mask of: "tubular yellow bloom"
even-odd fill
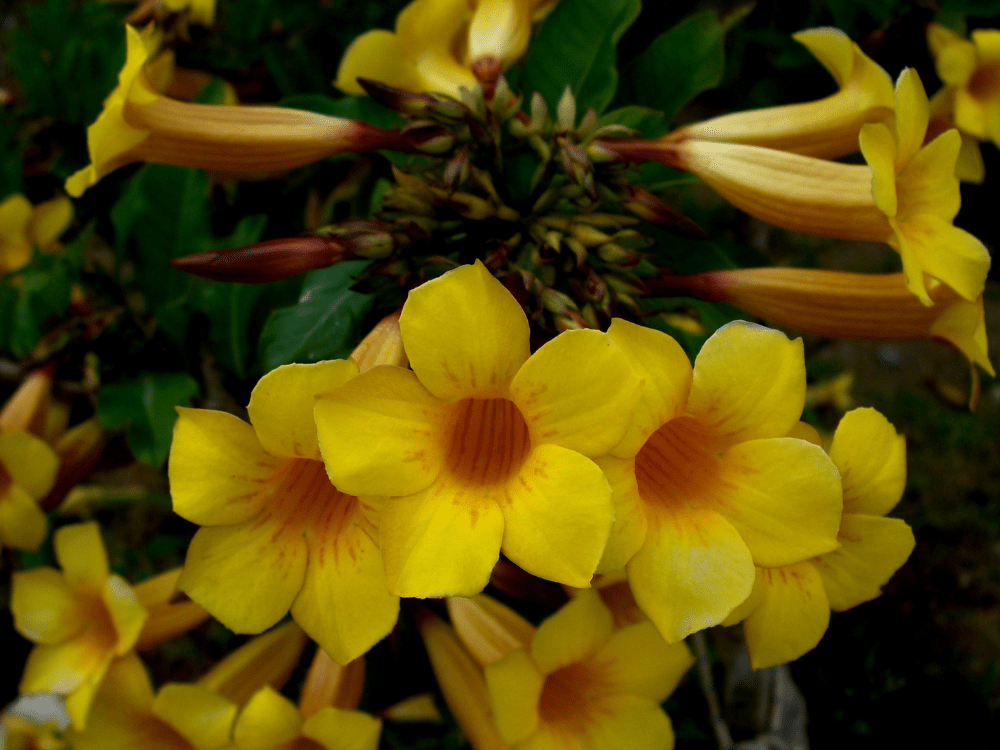
[[[63,196],[33,206],[27,198],[20,194],[12,194],[0,203],[0,275],[21,268],[30,262],[33,249],[37,247],[44,252],[51,252],[58,248],[57,240],[70,224],[73,216],[72,202]]]
[[[347,93],[365,94],[355,79],[367,78],[412,92],[434,91],[458,96],[460,87],[473,88],[479,80],[492,82],[527,50],[532,22],[555,4],[544,0],[414,0],[401,11],[396,21],[395,32],[373,30],[359,36],[346,51],[339,67],[336,85]]]
[[[27,432],[11,432],[0,435],[0,547],[4,546],[27,550],[36,550],[46,538],[47,522],[45,514],[39,506],[38,501],[46,496],[54,485],[59,466],[59,459],[50,447],[42,440]]]
[[[175,513],[203,526],[191,542],[178,586],[229,628],[237,632],[259,632],[279,621],[289,611],[302,628],[337,660],[344,664],[362,654],[390,631],[398,615],[399,599],[386,591],[372,503],[341,491],[329,481],[321,461],[312,414],[314,397],[339,385],[358,372],[354,360],[339,360],[306,365],[285,365],[265,375],[254,388],[248,408],[252,425],[226,413],[180,408],[168,467]]]
[[[807,48],[835,79],[840,89],[835,93],[817,101],[733,113],[683,127],[663,138],[668,141],[690,138],[761,146],[821,158],[835,158],[857,151],[860,128],[864,123],[888,121],[892,117],[895,103],[892,82],[887,73],[866,55],[844,32],[831,27],[800,31],[792,36]]]
[[[309,163],[347,150],[367,150],[399,144],[395,131],[384,131],[361,122],[288,108],[261,106],[213,106],[176,101],[164,96],[152,85],[144,70],[151,51],[148,42],[132,26],[127,26],[127,57],[116,88],[105,101],[102,113],[88,129],[88,142],[91,164],[73,175],[66,181],[66,191],[76,198],[105,175],[126,164],[143,161],[229,172],[257,172],[287,169]]]
[[[980,140],[991,140],[1000,147],[1000,29],[980,29],[973,31],[970,42],[941,25],[932,23],[927,28],[928,45],[934,58],[938,76],[953,93],[953,119],[958,128]]]
[[[729,625],[742,620],[752,666],[759,669],[793,660],[815,647],[828,627],[830,610],[843,611],[880,596],[881,588],[908,558],[915,544],[912,532],[903,520],[883,517],[898,503],[906,484],[905,440],[881,414],[870,408],[858,408],[846,414],[837,429],[829,453],[842,475],[844,510],[838,535],[839,549],[792,566],[773,569],[758,569],[753,594],[725,622]]]
[[[673,748],[673,734],[670,720],[659,705],[671,693],[694,660],[685,644],[668,645],[648,620],[616,630],[611,613],[595,591],[584,591],[540,625],[529,646],[484,667],[490,702],[499,733],[514,749],[549,750],[616,746],[643,749]]]
[[[666,334],[616,319],[607,332],[645,380],[642,400],[623,442],[598,460],[614,490],[616,523],[598,572],[625,569],[637,604],[670,643],[721,621],[751,593],[755,565],[778,567],[834,550],[841,511],[841,487],[836,468],[820,447],[786,436],[801,416],[805,395],[805,372],[801,340],[789,341],[782,333],[740,321],[725,326],[706,341],[692,368],[679,345]]]
[[[412,371],[397,367],[375,367],[317,400],[315,412],[321,449],[332,481],[347,492],[388,497],[379,517],[380,543],[389,589],[401,596],[473,595],[484,588],[501,549],[512,561],[534,575],[586,588],[606,542],[613,515],[608,483],[591,457],[601,455],[618,442],[626,430],[642,386],[619,350],[606,335],[589,329],[562,333],[529,357],[529,325],[522,308],[479,261],[452,271],[411,291],[401,313],[400,328]]]
[[[66,707],[75,727],[83,729],[92,702],[113,659],[132,651],[147,618],[147,613],[131,587],[121,577],[109,573],[106,555],[97,523],[84,523],[61,528],[54,534],[54,550],[62,572],[46,567],[12,574],[11,609],[18,632],[38,645],[30,653],[19,688],[23,692],[53,692],[66,695]]]

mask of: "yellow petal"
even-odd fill
[[[0,204],[0,274],[19,269],[30,262],[33,250],[32,244],[27,235],[27,230],[33,210],[31,202],[22,194],[13,194],[4,199]]]
[[[358,36],[346,49],[339,65],[335,85],[347,94],[363,95],[367,92],[357,83],[357,78],[366,78],[408,91],[420,93],[427,89],[426,84],[417,71],[415,62],[406,55],[395,33],[381,29],[375,29]]]
[[[842,611],[879,596],[882,587],[907,560],[915,545],[915,540],[911,529],[900,519],[845,513],[838,538],[842,546],[833,552],[811,560],[822,579],[831,609]]]
[[[303,723],[302,732],[303,736],[315,741],[328,750],[375,750],[379,745],[381,722],[373,717],[360,711],[349,711],[326,706]]]
[[[522,413],[530,431],[532,444],[552,443],[592,457],[606,453],[619,443],[630,425],[632,414],[642,393],[642,381],[636,376],[622,352],[606,334],[592,330],[576,330],[562,333],[535,352],[520,369],[510,386],[510,396]]]
[[[331,480],[338,489],[349,494],[395,496],[407,495],[425,489],[439,474],[443,451],[439,434],[444,414],[444,406],[428,392],[412,372],[402,368],[383,366],[374,368],[350,380],[335,391],[317,400],[315,407],[315,415],[321,451]]]
[[[289,700],[271,688],[266,686],[253,695],[236,720],[233,730],[234,743],[239,750],[270,750],[283,743],[291,741],[300,735],[302,720],[299,712]]]
[[[407,57],[416,61],[418,71],[425,83],[426,90],[442,92],[457,96],[459,87],[464,86],[471,90],[476,84],[476,79],[458,56],[464,57],[465,47],[467,43],[467,25],[472,15],[467,0],[417,0],[408,4],[397,16],[395,28],[400,45]]]
[[[271,516],[264,517],[235,526],[201,528],[192,539],[178,586],[231,630],[240,633],[258,633],[278,622],[287,612],[302,586],[307,560],[306,543],[297,529],[290,529]]]
[[[531,29],[531,10],[527,0],[478,0],[475,11],[468,30],[468,60],[473,64],[483,58],[493,58],[505,69],[524,53],[529,41]]]
[[[965,86],[976,68],[977,60],[975,45],[956,36],[955,40],[940,49],[936,57],[935,64],[939,76],[944,83],[957,86]]]
[[[588,659],[605,646],[614,631],[613,615],[595,591],[585,590],[540,624],[530,647],[530,655],[538,669],[543,675],[548,675],[561,667]]]
[[[957,33],[940,24],[934,23],[929,23],[925,28],[928,46],[933,57],[937,58],[945,47],[957,43],[968,43]]]
[[[604,473],[612,490],[612,499],[614,510],[614,522],[606,545],[596,572],[603,574],[622,570],[635,553],[640,549],[646,537],[647,523],[644,507],[637,484],[634,458],[624,459],[608,455],[597,459],[596,462]]]
[[[842,31],[833,27],[823,27],[803,30],[792,34],[794,39],[808,48],[810,52],[827,70],[834,78],[842,89],[848,82],[854,69],[855,52],[853,43],[847,35]]]
[[[844,513],[859,513],[882,516],[895,507],[902,495],[906,481],[906,450],[905,439],[882,414],[871,408],[858,408],[846,414],[839,423],[830,448],[830,456],[842,476]]]
[[[744,633],[752,667],[757,670],[797,659],[816,645],[825,633],[829,622],[830,610],[819,574],[810,563],[804,562],[788,567],[764,570],[765,594],[759,606],[743,623]]]
[[[115,655],[120,656],[132,650],[148,617],[148,613],[129,584],[118,575],[110,575],[106,580],[102,593],[102,599],[111,617],[118,639],[114,647]]]
[[[501,659],[486,666],[485,677],[490,696],[490,704],[500,736],[507,742],[516,743],[528,737],[537,730],[539,723],[539,700],[545,679],[526,650],[515,650]]]
[[[816,428],[809,424],[803,421],[799,421],[786,436],[806,441],[821,447],[823,446],[823,441],[822,437]]]
[[[961,133],[962,142],[955,170],[955,174],[961,181],[980,185],[985,179],[985,166],[978,141],[971,136]]]
[[[655,701],[629,695],[615,695],[601,698],[593,708],[594,720],[586,729],[586,746],[594,748],[623,748],[672,750],[674,746],[674,736],[670,719]]]
[[[643,546],[627,565],[629,583],[638,606],[652,621],[668,643],[675,643],[692,633],[719,623],[750,594],[754,577],[754,567],[750,553],[737,531],[721,516],[715,512],[678,506],[674,508],[650,508],[648,535]]]
[[[5,491],[0,490],[0,547],[4,546],[33,551],[37,550],[45,540],[47,533],[47,518],[35,499],[17,485],[9,485]]]
[[[514,298],[480,261],[474,265],[462,266],[420,286],[410,292],[400,317],[400,326],[406,352],[413,370],[429,392],[442,399],[507,397],[511,381],[529,355],[529,326],[524,312]]]
[[[710,430],[720,449],[743,441],[786,434],[800,417],[805,399],[805,371],[802,340],[791,341],[781,332],[742,321],[736,321],[721,328],[706,341],[696,359],[687,410],[689,414]]]
[[[980,62],[987,65],[992,64],[1000,64],[1000,30],[994,29],[975,29],[970,35],[976,49]]]
[[[963,353],[970,362],[977,364],[989,374],[995,377],[995,372],[988,356],[988,347],[982,298],[981,296],[974,302],[960,301],[946,307],[932,325],[929,332],[933,338],[947,341]]]
[[[961,200],[958,180],[954,173],[957,157],[961,147],[961,137],[956,129],[950,129],[940,135],[914,155],[897,175],[897,186],[899,207],[898,218],[903,222],[914,216],[927,213],[950,221],[958,212]]]
[[[64,526],[56,531],[53,538],[56,558],[67,580],[72,586],[90,588],[102,592],[109,575],[109,569],[104,546],[101,538],[99,525],[95,522]]]
[[[218,411],[178,408],[178,417],[175,423],[168,468],[174,512],[195,523],[213,525],[240,523],[254,517],[268,501],[266,482],[274,476],[281,462],[263,449],[252,427],[235,416]]]
[[[615,632],[609,641],[593,658],[594,668],[606,676],[610,691],[641,697],[658,704],[663,702],[673,691],[694,662],[694,657],[684,642],[668,645],[651,621],[644,621],[623,628]]]
[[[575,452],[556,445],[540,445],[532,450],[517,477],[508,484],[508,501],[502,504],[504,527],[502,551],[513,562],[533,575],[580,588],[587,588],[607,541],[614,515],[610,488],[601,470],[594,462]]]
[[[274,456],[297,457],[321,460],[313,414],[316,397],[333,390],[358,372],[356,363],[349,359],[318,362],[311,364],[288,364],[273,370],[260,379],[254,388],[247,408],[251,422],[262,447]]]
[[[899,254],[902,262],[904,283],[908,291],[918,298],[923,305],[927,307],[933,306],[933,302],[928,294],[924,271],[915,246],[903,232],[899,222],[894,218],[890,220],[893,236],[887,241]],[[911,218],[911,223],[915,222]],[[910,232],[915,231],[911,228]]]
[[[342,495],[340,504],[329,504],[312,518],[305,531],[309,554],[303,585],[291,608],[292,616],[315,641],[338,663],[345,664],[362,655],[392,630],[399,612],[399,598],[388,593],[381,555],[376,542],[378,529],[365,516],[374,513],[365,509],[357,499]]]
[[[40,692],[51,692],[67,694],[76,689],[94,674],[105,668],[105,662],[110,661],[111,655],[102,648],[100,642],[93,637],[92,629],[88,628],[67,641],[52,645],[38,645],[29,654],[19,686],[19,690],[25,693]]]
[[[389,591],[401,596],[425,598],[453,595],[473,595],[484,589],[498,557],[504,530],[504,518],[496,497],[488,497],[486,489],[466,487],[443,476],[428,488],[416,494],[387,500],[380,516],[380,543]]]
[[[763,598],[766,592],[766,582],[763,576],[763,569],[756,566],[753,587],[749,596],[730,613],[721,624],[727,627],[740,623],[751,613],[756,610]]]
[[[456,632],[469,652],[482,667],[496,661],[516,650],[526,648],[535,634],[535,627],[516,612],[490,597],[481,594],[470,598],[450,597],[446,600],[449,616]]]
[[[922,146],[929,121],[929,103],[918,74],[914,68],[906,68],[901,72],[896,85],[896,124],[897,138],[895,171],[899,173]]]
[[[0,462],[14,484],[20,486],[35,499],[43,498],[53,486],[59,466],[59,460],[52,448],[39,438],[27,432],[0,433]]]
[[[872,171],[872,194],[875,204],[886,216],[894,217],[898,209],[895,163],[896,157],[896,142],[888,127],[880,123],[872,123],[863,125],[859,137],[860,148],[865,159]]]
[[[217,750],[229,742],[230,734],[237,711],[237,705],[223,697],[196,685],[170,683],[163,686],[152,703],[152,712],[186,739],[198,750]]]
[[[83,682],[66,696],[64,703],[74,728],[80,730],[84,729],[93,703],[112,660],[111,654],[107,654],[95,670],[91,672]]]
[[[60,196],[51,200],[40,203],[34,209],[27,230],[28,236],[34,245],[43,249],[51,247],[67,228],[72,221],[73,215],[73,209],[72,202],[64,196]]]
[[[911,217],[904,223],[900,223],[900,230],[905,240],[909,244],[923,271],[945,283],[967,300],[974,300],[982,293],[990,264],[989,252],[980,240],[964,230],[937,216],[925,214]]]
[[[692,378],[692,369],[686,354],[677,342],[665,333],[617,318],[611,322],[607,335],[623,352],[634,371],[643,381],[642,394],[623,441],[612,451],[615,456],[630,457],[635,455],[652,432],[681,413],[687,400]]]
[[[26,638],[36,643],[50,645],[69,640],[85,627],[84,603],[62,575],[53,568],[44,567],[22,572],[14,572],[12,576],[10,608],[16,629]]]

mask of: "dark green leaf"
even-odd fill
[[[175,406],[186,406],[190,404],[190,399],[200,393],[198,383],[186,373],[144,373],[135,379],[123,380],[103,386],[100,393],[97,412],[101,425],[110,429],[128,426],[128,443],[136,458],[154,466],[161,466],[168,455],[173,427],[176,417]]]
[[[66,262],[59,258],[54,258],[37,254],[32,264],[19,272],[20,281],[16,288],[16,300],[13,305],[9,344],[10,351],[18,358],[23,358],[31,352],[42,337],[44,321],[64,311],[68,305],[71,282]]]
[[[520,78],[521,89],[528,99],[535,90],[543,95],[553,112],[567,85],[577,97],[578,111],[581,115],[590,106],[601,114],[613,100],[618,83],[616,43],[640,13],[640,0],[562,0],[545,19],[532,44]]]
[[[324,269],[313,271],[306,275],[298,304],[274,311],[265,324],[259,347],[266,372],[288,362],[312,362],[349,355],[355,336],[355,328],[360,318],[370,309],[372,302],[370,297],[351,291],[352,277],[363,270],[367,261],[349,261]]]

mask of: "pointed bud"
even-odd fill
[[[576,120],[576,102],[571,89],[567,84],[557,106],[557,119],[559,130],[566,132],[573,130]]]
[[[444,153],[451,149],[454,144],[455,139],[453,135],[438,123],[428,120],[418,120],[412,122],[402,129],[400,136],[403,142],[411,148],[423,153],[436,155]]]
[[[511,652],[528,646],[535,633],[535,627],[511,609],[485,595],[480,594],[470,598],[450,597],[445,601],[455,631],[473,658],[483,667],[502,658]]]
[[[349,247],[342,243],[326,237],[297,237],[270,240],[231,250],[213,250],[172,259],[169,264],[176,269],[214,281],[249,283],[267,283],[292,277],[313,269],[325,268],[355,256]]]
[[[669,228],[683,236],[701,239],[708,239],[708,234],[694,222],[651,192],[642,188],[634,186],[628,186],[622,201],[622,206],[636,215],[653,224]]]
[[[597,116],[594,108],[588,108],[578,127],[576,129],[574,133],[576,140],[582,142],[587,140],[595,131],[597,127]]]
[[[417,116],[426,114],[436,102],[434,98],[428,94],[412,92],[396,88],[368,78],[359,77],[355,80],[373,100],[392,110],[411,116]]]
[[[0,433],[26,431],[41,437],[45,437],[47,416],[51,402],[51,388],[56,365],[52,363],[29,374],[8,400],[0,413]]]
[[[365,664],[363,656],[343,665],[337,664],[322,648],[318,647],[301,692],[299,703],[300,712],[303,718],[308,718],[328,706],[346,710],[353,710],[358,707],[364,690],[365,674]]]
[[[597,255],[606,263],[624,268],[632,268],[640,262],[641,256],[635,252],[615,243],[607,243],[597,247]]]
[[[400,332],[399,321],[399,312],[384,317],[352,352],[351,357],[358,363],[359,371],[363,372],[377,365],[392,365],[407,368],[408,360],[404,350]]]
[[[589,224],[573,222],[570,226],[569,230],[573,237],[577,239],[587,247],[595,247],[608,242],[613,238]]]
[[[449,188],[453,189],[465,183],[469,177],[469,170],[470,164],[467,150],[463,149],[458,152],[446,163],[444,171],[444,179]]]
[[[180,567],[156,576],[134,586],[137,597],[149,613],[138,639],[135,648],[140,651],[148,649],[177,637],[206,621],[210,616],[202,607],[177,592],[176,583],[181,571]]]

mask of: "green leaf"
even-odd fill
[[[303,110],[326,115],[363,121],[381,128],[391,128],[403,124],[403,117],[366,96],[346,96],[335,99],[321,94],[306,94],[287,98],[279,102],[278,106]]]
[[[71,280],[67,262],[61,258],[42,255],[36,252],[32,263],[18,272],[21,280],[15,288],[8,334],[8,347],[17,358],[24,358],[31,352],[42,338],[44,321],[63,312],[69,304]]]
[[[728,25],[721,23],[714,12],[703,11],[690,16],[656,38],[645,51],[634,59],[622,73],[623,85],[619,95],[619,100],[632,102],[662,111],[668,120],[686,103],[698,93],[718,85],[724,72],[724,38]]]
[[[299,301],[296,305],[276,310],[269,317],[262,332],[259,347],[265,371],[269,371],[283,364],[291,362],[311,362],[348,356],[354,343],[356,325],[372,305],[371,297],[351,291],[352,277],[363,270],[368,261],[347,261],[331,267],[310,272],[306,275]]]
[[[641,8],[639,0],[562,0],[546,18],[532,43],[520,77],[520,85],[527,101],[533,91],[543,94],[553,113],[567,85],[577,98],[578,111],[581,115],[591,106],[599,113],[603,112],[614,98],[618,83],[616,43],[638,16]]]
[[[165,461],[169,451],[173,427],[177,415],[175,407],[190,405],[190,399],[200,392],[198,382],[185,373],[150,373],[146,372],[133,379],[122,380],[102,386],[99,398],[97,414],[102,425],[108,430],[128,426],[128,443],[136,459],[158,467]]]

